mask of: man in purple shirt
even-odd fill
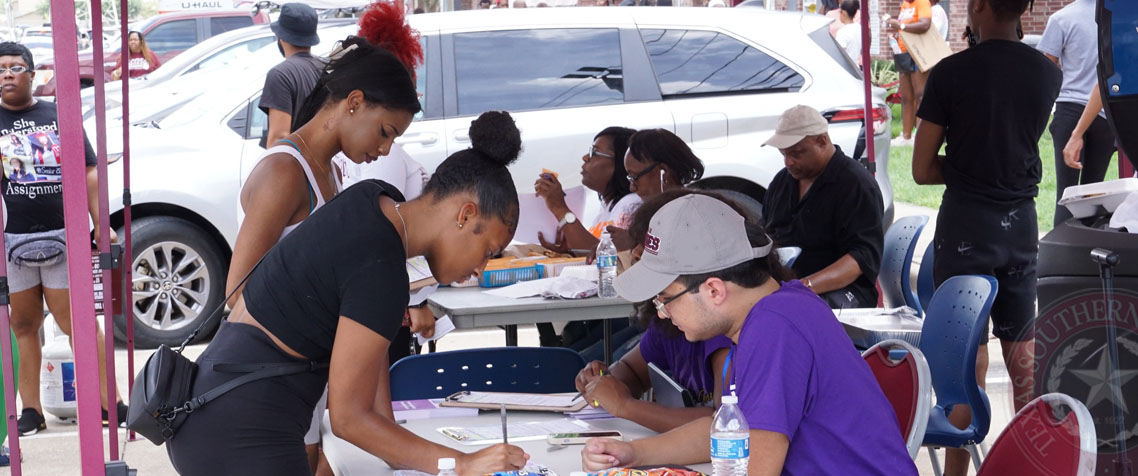
[[[798,281],[781,283],[773,278],[781,266],[771,251],[773,243],[757,223],[747,222],[726,203],[703,194],[680,197],[662,207],[652,218],[641,261],[616,278],[615,287],[621,296],[634,302],[653,299],[661,318],[671,319],[693,343],[724,334],[737,344],[728,365],[728,384],[737,395],[750,427],[750,457],[748,471],[751,476],[787,475],[916,475],[893,411],[872,374],[825,303]],[[629,443],[605,439],[591,439],[581,454],[586,470],[664,464],[691,464],[709,461],[711,418],[705,417],[663,434]]]

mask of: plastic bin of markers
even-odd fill
[[[541,269],[536,265],[534,266],[520,267],[504,269],[484,270],[479,277],[479,286],[485,288],[501,287],[511,285],[523,281],[535,280],[543,277]]]

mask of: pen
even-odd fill
[[[571,401],[574,401],[583,396],[583,392],[578,392]],[[616,367],[616,365],[620,364],[620,359],[616,362],[609,368],[611,374],[611,369]],[[598,376],[603,377],[605,373],[604,369],[599,371]],[[595,407],[599,406],[598,402],[594,400],[593,405]]]
[[[507,425],[506,407],[504,403],[500,403],[500,408],[503,442],[504,444],[508,444]]]

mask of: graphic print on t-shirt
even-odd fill
[[[145,58],[140,56],[141,57],[133,57],[129,60],[128,65],[128,70],[133,71],[139,70],[146,71],[150,69],[150,64]]]
[[[36,127],[29,121],[17,121],[13,130],[0,130],[0,156],[3,160],[4,172],[9,181],[5,195],[22,195],[32,198],[41,193],[60,193],[59,187],[62,177],[62,170],[60,158],[60,141],[54,129],[55,123],[49,126]]]

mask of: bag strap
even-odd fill
[[[185,348],[200,332],[209,323],[223,310],[227,303],[247,281],[255,270],[260,266],[269,253],[267,251],[261,258],[250,270],[227,296],[227,297],[220,302],[207,319],[203,320],[195,330],[184,340],[176,351],[179,355],[183,352]]]
[[[201,395],[192,398],[184,404],[182,408],[174,409],[175,412],[182,411],[189,414],[214,399],[240,386],[257,380],[323,369],[329,367],[329,362],[319,362],[310,362],[287,364],[216,364],[215,369],[222,367],[230,368],[235,370],[239,368],[258,369],[227,382]]]

